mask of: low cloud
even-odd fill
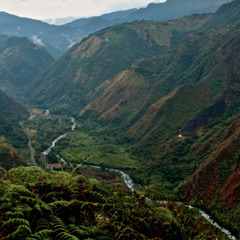
[[[32,38],[32,42],[37,45],[43,47],[47,46],[42,42],[42,39],[38,38],[35,34]]]

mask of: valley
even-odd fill
[[[110,146],[103,144],[102,145],[103,139],[98,139],[89,143],[89,138],[92,140],[90,136],[83,133],[87,130],[85,125],[80,133],[77,132],[78,140],[69,132],[61,135],[51,142],[51,146],[44,151],[38,154],[40,168],[48,168],[48,166],[54,166],[54,168],[59,168],[60,166],[64,169],[72,168],[72,173],[77,169],[77,171],[85,176],[90,176],[105,182],[116,182],[117,178],[117,184],[120,185],[119,175],[121,175],[126,185],[130,190],[139,192],[143,188],[139,185],[134,183],[130,176],[122,171],[115,168],[120,168],[128,171],[132,168],[126,164],[129,162],[124,158],[124,154],[116,148],[121,146],[117,143],[115,148],[117,153],[122,155],[123,166],[118,161],[118,157],[111,151],[106,150]],[[34,112],[39,114],[33,115],[30,110],[30,116],[24,124],[28,127],[24,127],[22,121],[20,124],[23,128],[29,140],[28,146],[29,145],[31,159],[33,165],[38,166],[35,160],[34,149],[31,145],[31,138],[29,134],[34,132],[36,134],[37,130],[33,129],[40,123],[48,118],[56,124],[56,117],[62,120],[60,116],[52,116],[48,114],[44,116],[43,112],[35,109]],[[227,230],[222,227],[212,219],[212,217],[202,210],[187,204],[187,208],[195,209],[209,222],[221,232],[233,240],[237,239]],[[75,132],[77,126],[82,128],[82,124],[76,124],[76,118],[70,117],[71,123],[71,130]],[[94,131],[94,139],[95,140],[99,133],[95,134],[102,128],[94,126],[94,130],[91,127],[91,133],[87,127],[89,134],[92,135]],[[102,147],[104,147],[104,151],[98,150],[98,141],[100,141]],[[168,201],[159,198],[159,202],[163,204],[168,204]],[[94,146],[94,150],[86,149],[86,146],[90,146]],[[107,160],[108,156],[112,160],[109,164]],[[37,143],[37,138],[35,134],[34,142]],[[43,128],[49,129],[48,124]],[[111,142],[111,147],[114,148],[113,142]],[[134,161],[132,167],[137,165]],[[185,204],[183,203],[177,202],[178,205]],[[33,119],[37,121],[33,124]],[[36,146],[36,145],[40,146],[40,142],[34,146]],[[169,197],[163,195],[160,197]],[[63,153],[65,149],[67,153]],[[42,156],[46,156],[47,160]],[[77,140],[81,141],[78,144]],[[153,201],[149,199],[146,201]],[[48,110],[44,111],[48,113]],[[63,142],[65,138],[66,142]],[[64,158],[60,157],[64,155]],[[103,158],[103,162],[100,160]],[[88,168],[93,169],[92,171]],[[114,172],[115,174],[110,174]],[[59,167],[56,165],[59,164]]]
[[[17,213],[18,203],[7,197],[0,198],[0,224],[7,227],[15,217],[23,216],[22,220],[16,220],[19,225],[13,232],[10,227],[0,231],[0,236],[16,239],[15,235],[23,239],[29,236],[40,239],[84,239],[94,239],[100,231],[104,239],[113,239],[112,229],[119,229],[114,239],[237,239],[240,235],[240,31],[240,0],[234,0],[222,5],[215,13],[194,14],[164,21],[153,19],[144,19],[128,22],[121,22],[90,34],[76,43],[56,61],[47,48],[35,44],[25,37],[0,36],[0,167],[1,180],[0,192],[9,196],[15,191],[21,206],[27,204],[29,212]],[[178,6],[176,0],[168,0],[165,5],[152,4],[140,11],[133,10],[105,15],[109,20],[115,16],[137,16],[141,11],[143,17],[148,11],[159,14],[158,7]],[[221,226],[231,232],[228,237],[201,218],[201,208]],[[69,35],[78,24],[90,24],[94,19],[77,20],[63,27],[60,31],[68,31]],[[138,190],[131,185],[131,191],[123,184],[126,177],[138,186]],[[53,226],[48,232],[46,224],[39,224],[43,219]],[[80,220],[73,211],[83,209]],[[140,227],[133,225],[134,215],[138,216],[137,221]],[[8,204],[15,204],[13,210],[8,209]],[[111,211],[119,204],[116,215]],[[36,221],[31,217],[37,210]],[[5,189],[4,184],[11,186],[9,190]],[[182,0],[185,5],[191,0]],[[171,230],[174,237],[169,238]],[[205,5],[198,5],[203,10]],[[155,209],[161,220],[154,213]],[[69,193],[65,194],[65,187]],[[124,200],[121,204],[121,195]]]

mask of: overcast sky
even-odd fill
[[[101,15],[101,14],[115,11],[120,10],[124,10],[129,9],[135,7],[144,7],[148,4],[152,2],[164,2],[164,0],[102,0],[0,0],[0,11],[4,11],[18,16],[31,18],[36,19],[59,18],[72,16],[75,17],[85,17]]]

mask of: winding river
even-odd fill
[[[226,235],[232,240],[237,240],[237,238],[226,229],[222,227],[216,222],[213,220],[211,216],[201,209],[190,205],[186,205],[187,207],[192,208],[198,209],[199,213],[208,221],[219,230]],[[130,176],[121,170],[117,169],[110,168],[106,170],[117,172],[121,174],[127,187],[131,190],[134,191],[136,191],[135,185],[136,186],[138,185],[134,183],[134,182]],[[67,133],[61,135],[60,136],[51,142],[51,146],[49,148],[42,152],[44,155],[48,155],[55,146],[58,141],[66,137],[67,135]],[[72,124],[71,128],[73,132],[74,131],[77,124],[75,118],[71,117],[70,119]],[[61,156],[57,155],[56,155],[64,164],[68,164]],[[84,165],[84,167],[100,168],[99,166],[89,165]],[[179,202],[175,202],[179,204],[184,204],[180,202]],[[163,201],[161,202],[165,202],[167,201]]]

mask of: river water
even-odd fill
[[[199,213],[208,221],[219,230],[226,235],[232,240],[237,240],[237,238],[226,229],[222,227],[217,223],[213,220],[211,216],[201,209],[194,207],[190,205],[186,205],[187,207],[192,208],[198,209]],[[110,168],[106,170],[117,172],[121,174],[127,187],[132,191],[134,191],[136,190],[135,186],[137,186],[129,175],[121,170],[117,169]],[[55,146],[58,141],[66,137],[67,135],[67,133],[60,135],[59,137],[52,141],[51,145],[49,148],[42,152],[44,155],[48,155]],[[71,117],[71,119],[70,117],[72,125],[71,127],[72,131],[74,131],[77,124],[75,118]],[[64,160],[61,156],[57,155],[56,155],[64,164],[68,164],[66,160]],[[89,165],[82,165],[85,167],[100,168],[99,166]],[[178,202],[176,203],[182,204],[184,204],[180,202]],[[163,201],[160,202],[168,202],[163,200]],[[152,200],[150,199],[149,199],[150,201]]]

